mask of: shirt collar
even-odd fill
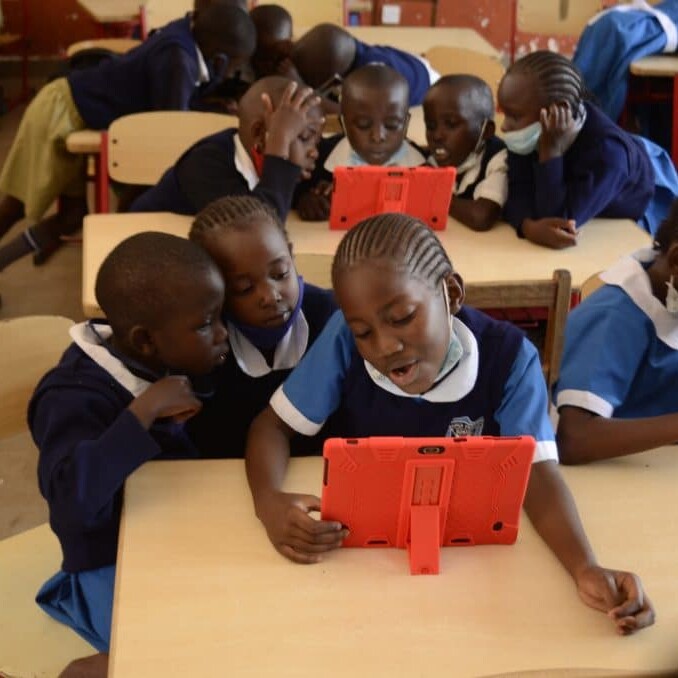
[[[600,275],[601,279],[606,283],[620,287],[630,298],[634,303],[650,320],[653,324],[658,338],[673,349],[678,349],[678,318],[669,312],[661,301],[655,297],[652,291],[650,280],[643,265],[651,262],[657,257],[657,252],[650,248],[644,248],[624,257],[609,269]]]
[[[234,137],[234,144],[235,148],[234,163],[237,170],[246,181],[250,191],[253,191],[259,182],[259,178],[256,171],[254,164],[249,154],[245,148],[237,132]]]
[[[89,357],[98,365],[112,376],[115,380],[135,397],[139,396],[149,387],[151,383],[134,375],[123,362],[111,354],[105,346],[101,344],[101,339],[106,340],[112,336],[112,330],[109,325],[97,323],[97,329],[96,334],[92,329],[89,322],[83,322],[73,326],[70,330],[70,335],[74,343]]]
[[[471,392],[477,380],[478,366],[478,346],[477,341],[471,330],[460,320],[455,316],[452,320],[452,329],[457,335],[462,345],[463,354],[455,368],[430,390],[422,394],[410,394],[403,391],[384,375],[368,362],[364,361],[365,367],[369,376],[377,386],[390,393],[397,396],[422,399],[429,402],[455,402],[460,400]]]
[[[195,49],[197,57],[199,73],[198,71],[198,78],[196,82],[196,86],[209,82],[210,78],[209,71],[203,55],[196,43]]]
[[[229,322],[227,326],[230,346],[237,364],[244,373],[252,377],[260,377],[276,370],[291,369],[296,366],[305,353],[308,345],[309,328],[302,309],[298,314],[295,321],[277,345],[274,353],[273,366],[269,366],[261,352],[233,325]]]
[[[353,149],[350,144],[347,137],[343,137],[336,145],[324,163],[324,167],[327,171],[332,172],[339,166],[346,166],[351,167],[368,165]],[[425,162],[424,156],[405,139],[400,147],[382,166],[390,166],[413,167],[421,165]]]

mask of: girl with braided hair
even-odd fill
[[[537,442],[524,507],[539,534],[571,575],[584,602],[610,615],[620,634],[628,634],[654,622],[654,612],[638,578],[632,574],[599,567],[584,532],[572,497],[558,470],[556,445],[547,412],[547,393],[536,349],[514,325],[494,320],[476,310],[463,306],[464,288],[438,238],[425,224],[405,214],[384,214],[367,219],[346,234],[338,248],[332,268],[333,287],[341,310],[331,318],[317,341],[253,423],[248,438],[246,465],[256,511],[276,549],[294,562],[316,563],[324,553],[340,546],[348,531],[339,522],[314,520],[308,514],[321,508],[318,497],[281,492],[290,446],[290,438],[297,433],[312,435],[333,415],[333,430],[342,437],[405,436],[532,435]]]
[[[504,208],[504,217],[522,237],[552,248],[563,248],[577,244],[577,228],[594,217],[635,219],[652,234],[667,213],[674,195],[678,190],[678,178],[668,155],[653,143],[624,131],[588,100],[582,76],[571,60],[554,52],[536,51],[513,63],[502,80],[498,92],[499,107],[504,112],[503,139],[508,149],[508,198]]]

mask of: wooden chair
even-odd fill
[[[599,272],[592,275],[583,282],[580,289],[580,301],[582,301],[589,296],[594,292],[601,287],[605,285],[605,283],[600,276],[600,272]]]
[[[571,278],[569,271],[560,269],[555,271],[551,280],[475,283],[467,285],[464,303],[479,309],[510,309],[547,308],[548,312],[543,348],[540,352],[543,371],[548,390],[558,378],[564,338],[564,328],[570,304]]]
[[[451,46],[438,45],[427,50],[424,55],[434,69],[442,75],[455,74],[469,74],[477,76],[489,84],[495,97],[499,83],[504,74],[505,70],[500,61],[496,58],[473,50]]]
[[[157,111],[124,116],[114,121],[107,132],[102,133],[98,172],[100,179],[97,191],[100,211],[109,212],[109,179],[127,184],[152,186],[157,183],[165,170],[172,166],[184,151],[200,139],[230,127],[238,127],[238,117],[223,114],[191,111]]]

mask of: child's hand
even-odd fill
[[[576,578],[578,592],[583,601],[590,606],[606,613],[615,622],[619,635],[628,635],[654,623],[655,619],[655,612],[651,602],[644,592],[640,579],[633,573],[607,569],[597,566],[590,566],[583,570]]]
[[[547,108],[540,109],[540,120],[542,131],[539,141],[539,157],[541,163],[553,158],[562,156],[575,140],[578,132],[578,126],[572,115],[570,106],[565,103],[553,103]]]
[[[575,221],[557,217],[550,217],[538,219],[524,219],[522,226],[522,231],[525,238],[537,244],[543,245],[555,249],[561,249],[572,246],[577,245],[577,233]]]
[[[321,554],[339,547],[349,533],[340,523],[317,520],[309,516],[309,511],[320,511],[320,500],[312,495],[295,494],[276,492],[257,502],[257,514],[262,522],[273,545],[281,554],[295,562],[305,564],[318,563],[322,558]]]
[[[297,211],[301,219],[307,221],[326,221],[329,217],[331,203],[332,183],[325,181],[321,181],[309,191],[301,196],[297,202]]]
[[[201,403],[194,395],[189,378],[176,375],[163,378],[152,384],[139,396],[132,401],[128,408],[139,420],[144,427],[148,429],[156,419],[170,417],[178,422],[184,422],[196,414],[202,407]]]
[[[266,92],[261,95],[265,110],[266,137],[264,148],[264,153],[290,159],[292,145],[305,130],[309,123],[308,112],[312,108],[320,103],[320,99],[310,87],[301,86],[295,82],[291,82],[283,92],[278,106],[274,109],[270,97]]]

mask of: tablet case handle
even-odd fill
[[[405,212],[409,185],[409,179],[403,171],[399,170],[393,170],[388,173],[388,177],[382,179],[380,183],[378,201],[379,213],[394,212]]]

